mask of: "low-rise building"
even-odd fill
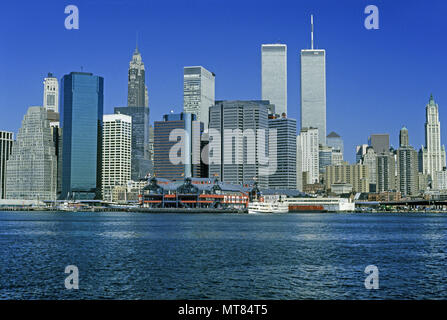
[[[171,181],[167,179],[162,179],[152,178],[149,183],[144,187],[140,196],[140,204],[148,208],[241,208],[246,208],[251,198],[252,198],[260,193],[256,185],[237,185],[220,182],[216,179],[200,178],[186,178],[182,180]]]
[[[352,184],[348,183],[333,183],[330,188],[332,192],[338,195],[343,194],[348,194],[352,193],[353,189],[353,188]]]
[[[400,201],[401,199],[401,192],[399,191],[382,191],[384,192],[376,193],[370,193],[368,196],[368,201],[381,201],[379,202],[388,201]]]
[[[139,196],[144,187],[148,184],[146,180],[140,181],[134,181],[130,180],[132,181],[128,181],[126,185],[114,186],[112,193],[112,202],[120,204],[131,203],[137,203],[139,200]]]

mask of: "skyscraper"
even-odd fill
[[[400,147],[404,147],[409,146],[409,139],[408,130],[405,126],[400,130],[399,137],[399,145]]]
[[[148,92],[147,85],[145,85],[145,102],[144,106],[147,107],[149,106],[149,101]]]
[[[0,131],[0,199],[5,199],[6,193],[6,171],[7,161],[9,158],[11,153],[14,135],[13,132],[4,131]]]
[[[377,176],[376,185],[376,192],[392,191],[396,189],[395,182],[396,163],[394,155],[389,152],[387,153],[382,153],[378,154],[376,159],[377,163],[376,172]]]
[[[326,69],[325,50],[321,49],[314,49],[313,32],[313,16],[311,16],[311,49],[305,49],[301,50],[301,128],[317,128],[319,136],[319,143],[325,146],[326,140]]]
[[[122,114],[109,114],[103,116],[103,126],[102,159],[102,191],[103,199],[107,201],[112,201],[112,191],[115,186],[124,186],[131,180],[131,149],[132,117]]]
[[[274,189],[296,189],[296,176],[297,178],[296,169],[296,119],[287,118],[282,116],[278,118],[269,119],[268,122],[269,131],[273,130],[277,131],[276,147],[277,151],[277,168],[275,173],[269,175],[269,188]],[[271,143],[268,148],[274,147]]]
[[[434,100],[433,96],[431,94],[429,102],[426,106],[425,140],[425,148],[422,146],[422,162],[423,173],[431,175],[433,179],[435,172],[442,171],[446,164],[446,154],[444,145],[441,146],[441,134],[438,107]]]
[[[302,183],[304,188],[304,184],[313,184],[319,182],[319,132],[317,128],[302,128],[298,137],[299,143],[299,149],[301,152],[301,166],[302,164],[301,172],[306,173],[307,179],[303,179]]]
[[[303,175],[302,156],[301,143],[299,135],[296,138],[296,182],[297,180],[296,189],[302,192],[303,188]]]
[[[7,162],[6,185],[6,199],[12,199],[43,200],[56,200],[57,178],[57,157],[53,141],[53,137],[48,118],[47,110],[39,106],[34,106],[29,108],[22,121],[22,125],[18,132],[17,139],[13,144],[12,152]]]
[[[48,118],[53,137],[53,141],[57,158],[57,198],[59,198],[61,193],[62,167],[62,131],[60,123],[59,104],[59,84],[57,78],[54,77],[52,73],[48,73],[48,77],[44,79],[43,102],[43,106],[47,113]]]
[[[368,167],[369,175],[369,188],[370,192],[376,192],[377,176],[377,155],[374,150],[371,146],[367,146],[366,153],[363,155],[361,163],[366,166]]]
[[[152,171],[152,162],[150,158],[149,125],[149,113],[147,87],[145,83],[145,69],[140,52],[137,47],[129,64],[128,77],[128,107],[114,107],[115,114],[122,114],[131,116],[132,120],[132,141],[131,180],[136,181],[142,179]]]
[[[324,173],[326,167],[332,165],[332,161],[333,149],[332,147],[323,145],[319,145],[319,171],[320,173]]]
[[[331,133],[327,135],[326,140],[327,146],[329,146],[333,148],[333,150],[338,150],[343,156],[344,152],[344,144],[342,139],[341,136],[336,133],[337,132],[332,131]]]
[[[61,117],[63,124],[62,189],[61,197],[65,199],[69,198],[82,199],[101,199],[101,169],[102,165],[101,156],[103,112],[103,91],[104,79],[91,73],[77,72],[73,72],[63,77],[61,83],[61,92],[62,110]]]
[[[184,67],[184,112],[196,114],[196,120],[203,123],[205,132],[207,131],[209,122],[209,108],[215,104],[215,74],[200,66],[192,66],[190,67]]]
[[[287,46],[284,44],[263,44],[261,47],[262,63],[261,61],[262,73],[262,100],[268,100],[275,105],[275,110],[281,117],[283,113],[287,114]]]
[[[57,78],[53,77],[52,73],[48,73],[48,77],[44,78],[43,105],[44,109],[49,110],[47,111],[59,112],[59,89],[58,82]]]
[[[59,114],[51,111],[47,111],[48,113],[48,119],[50,122],[50,126],[53,138],[53,142],[55,150],[57,157],[57,198],[59,199],[61,195],[62,181],[62,147],[63,149],[62,142],[62,128],[60,127]],[[57,117],[57,121],[55,121],[55,116]]]
[[[157,178],[164,178],[172,180],[181,179],[188,177],[200,177],[200,136],[203,129],[203,124],[196,120],[195,114],[183,112],[179,114],[167,114],[163,116],[163,121],[154,121],[154,173]],[[170,159],[171,151],[179,159]],[[183,148],[183,158],[181,153]]]
[[[441,191],[447,190],[447,169],[443,169],[442,171],[438,171],[436,172],[434,177],[432,180],[432,189],[436,190]]]
[[[372,134],[369,138],[369,145],[372,146],[376,154],[387,153],[389,152],[390,147],[389,138],[389,134]]]
[[[268,122],[268,114],[273,106],[267,101],[245,101],[237,100],[235,101],[216,101],[216,105],[210,108],[210,120],[209,124],[210,140],[209,144],[210,148],[209,153],[210,160],[209,167],[209,177],[212,178],[216,177],[222,181],[234,184],[249,184],[256,180],[260,188],[268,188],[269,171],[267,163],[262,163],[259,159],[264,157],[269,157],[268,140],[269,135]],[[215,163],[214,159],[218,160],[219,163]],[[214,135],[216,132],[218,136]]]
[[[331,161],[332,165],[339,165],[343,164],[344,160],[343,153],[338,149],[336,149],[332,147],[331,146],[332,150],[332,156]]]
[[[152,163],[153,165],[154,159],[154,129],[152,125],[149,125],[148,148],[149,157],[150,163]],[[152,164],[150,174],[153,175],[153,166]]]
[[[366,154],[368,146],[368,144],[364,144],[360,145],[357,145],[356,148],[356,163],[361,163],[362,161],[363,156]]]
[[[400,130],[399,137],[399,147],[396,152],[397,174],[397,188],[401,193],[404,196],[417,194],[419,189],[418,186],[419,179],[418,174],[418,154],[416,150],[409,145],[409,137],[408,130],[405,126]]]
[[[144,178],[151,171],[152,163],[150,160],[149,147],[149,108],[145,107],[114,107],[114,114],[122,114],[131,116],[132,120],[132,145],[131,178],[134,182]]]
[[[418,192],[418,156],[417,152],[413,147],[409,146],[403,146],[398,148],[396,152],[397,156],[397,184],[396,188],[400,191],[403,196],[412,195],[416,195]]]
[[[147,89],[145,83],[145,69],[140,52],[139,53],[138,47],[136,47],[131,60],[129,64],[128,75],[128,107],[147,107],[146,102],[147,93]]]

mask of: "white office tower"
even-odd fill
[[[287,46],[284,44],[263,44],[261,48],[262,62],[262,100],[269,100],[271,104],[275,104],[275,112],[281,116],[284,112],[287,116]]]
[[[297,139],[299,140],[299,149],[301,156],[301,172],[303,173],[302,186],[306,184],[313,184],[319,182],[319,133],[317,128],[302,128],[300,134]],[[297,172],[299,171],[297,168]]]
[[[296,182],[297,182],[296,187],[297,190],[302,191],[303,189],[303,181],[302,160],[302,154],[301,149],[300,136],[298,135],[296,139],[296,175],[297,173]]]
[[[12,199],[39,200],[56,200],[57,176],[57,156],[53,140],[53,136],[47,115],[47,110],[39,106],[34,106],[29,108],[22,121],[22,126],[19,130],[16,141],[13,143],[12,152],[7,162],[6,185],[6,199]]]
[[[44,90],[43,105],[44,109],[55,112],[59,112],[58,103],[58,94],[59,90],[58,86],[58,82],[57,78],[53,77],[52,73],[48,73],[48,75],[44,80]]]
[[[319,144],[326,145],[326,73],[325,50],[319,49],[314,49],[313,32],[313,16],[311,16],[311,24],[312,28],[311,35],[311,49],[307,49],[301,50],[301,128],[317,128],[319,132]]]
[[[361,163],[366,166],[368,167],[369,175],[369,183],[372,184],[376,185],[377,181],[377,155],[372,147],[367,147],[366,153],[363,156]]]
[[[131,158],[132,126],[132,117],[124,114],[110,114],[103,116],[103,135],[102,168],[102,189],[103,199],[106,201],[112,201],[113,188],[116,186],[125,186],[131,179]]]
[[[429,103],[426,106],[425,140],[425,148],[422,147],[423,174],[429,174],[433,179],[437,171],[442,171],[446,164],[446,158],[445,147],[441,143],[441,134],[438,109],[438,106],[435,102],[431,94]]]
[[[208,131],[209,117],[209,108],[215,104],[215,74],[200,66],[193,66],[191,67],[184,67],[184,112],[192,113],[196,115],[196,120],[203,122],[204,126],[204,131]]]

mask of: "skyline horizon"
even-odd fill
[[[352,158],[354,158],[354,161],[349,161],[345,156],[347,155],[345,150],[343,159],[349,163],[355,163],[355,147],[360,145],[367,144],[371,135],[389,134],[390,144],[390,150],[392,148],[396,151],[399,147],[399,143],[397,140],[397,147],[392,143],[393,139],[393,134],[389,132],[385,132],[373,131],[372,133],[364,138],[366,142],[355,145],[352,151]],[[86,74],[95,75],[101,77],[103,76],[90,71],[85,71],[81,69],[81,71],[71,71],[65,74],[59,78],[57,78],[53,72],[49,71],[47,75],[51,74],[58,79],[59,85],[63,77],[70,74]],[[264,100],[259,97],[257,98],[249,99],[217,99],[217,97],[215,101],[241,101],[260,100]],[[173,113],[171,112],[178,113],[185,112],[182,105],[180,110],[169,109],[169,112],[163,113],[163,115]],[[341,136],[344,143],[344,136],[340,135],[337,129],[332,130],[327,130],[326,139],[331,133],[335,133]],[[15,138],[20,128],[20,124],[15,131],[11,131],[2,129],[0,131],[12,132],[14,137]],[[414,145],[410,142],[409,146],[413,147],[417,152],[421,147],[425,147],[425,143],[420,146]],[[298,119],[289,117],[297,121],[297,136],[299,135],[301,129],[298,123]],[[402,128],[407,128],[406,124],[402,124],[396,135],[398,141],[399,133]],[[155,121],[162,121],[159,119],[154,119],[150,116],[150,124],[152,127]],[[27,109],[31,107],[43,107],[43,102],[41,105],[35,104],[30,104]],[[129,107],[128,105],[116,105],[111,108],[118,108]],[[104,112],[104,115],[111,115],[115,114],[112,109],[110,112]],[[260,45],[272,44],[283,44],[288,45],[285,43],[276,42],[278,43],[264,43]],[[428,105],[431,97],[433,97],[433,93],[430,93],[428,101],[424,108]],[[61,111],[60,100],[59,102],[59,114]],[[435,98],[435,103],[439,105]],[[183,66],[186,67],[195,67],[193,66]],[[197,67],[206,67],[197,65]],[[151,108],[149,104],[149,109],[151,112]],[[445,144],[441,142],[441,145],[445,145]],[[287,113],[287,119],[289,116]],[[441,139],[442,137],[442,131],[441,133]]]
[[[235,60],[227,59],[221,61],[213,59],[213,55],[201,58],[197,50],[186,50],[179,55],[176,51],[175,56],[179,61],[161,76],[157,68],[163,67],[163,59],[156,58],[152,49],[153,37],[141,36],[140,28],[133,27],[140,35],[138,46],[147,70],[146,80],[149,96],[150,123],[159,120],[167,110],[183,111],[183,67],[188,66],[200,65],[216,74],[216,100],[248,100],[261,98],[261,44],[280,43],[288,46],[287,67],[288,117],[299,120],[300,105],[299,82],[299,55],[301,50],[309,47],[310,25],[307,20],[312,12],[315,18],[316,48],[322,47],[327,53],[327,133],[335,132],[341,136],[345,145],[344,159],[351,163],[355,162],[355,146],[367,143],[368,138],[371,134],[386,133],[390,134],[390,145],[397,149],[399,130],[404,126],[408,128],[411,146],[418,150],[425,145],[424,138],[425,108],[432,93],[440,107],[440,119],[441,125],[447,120],[447,116],[442,109],[444,98],[442,79],[447,73],[445,65],[429,72],[431,77],[426,78],[423,73],[406,77],[404,67],[396,76],[390,64],[384,79],[392,78],[386,83],[377,82],[372,88],[371,83],[383,76],[377,69],[365,67],[366,78],[363,84],[358,77],[348,77],[351,72],[346,66],[356,67],[353,59],[350,65],[343,63],[343,56],[336,58],[343,50],[342,34],[335,38],[337,46],[332,48],[330,40],[326,40],[332,33],[327,24],[334,21],[327,18],[328,4],[322,12],[318,12],[319,1],[310,12],[302,12],[306,18],[293,23],[302,27],[303,36],[293,30],[294,39],[300,39],[299,43],[283,38],[279,41],[269,41],[268,36],[262,36],[262,29],[257,36],[263,38],[244,44],[249,47],[249,52],[241,51]],[[63,75],[76,70],[72,68],[67,70],[65,58],[59,62],[48,63],[44,70],[39,67],[24,80],[6,82],[3,76],[0,83],[0,105],[12,105],[13,112],[2,110],[7,115],[0,120],[1,130],[12,131],[16,135],[24,114],[29,106],[42,105],[42,87],[38,85],[36,79],[42,82],[47,73],[51,72],[60,80]],[[123,49],[126,45],[120,45],[120,55],[113,57],[108,49],[110,42],[103,49],[97,48],[91,55],[107,58],[93,66],[90,59],[77,57],[77,61],[83,60],[83,69],[105,78],[104,111],[108,114],[113,113],[113,107],[127,106],[126,71],[135,46],[135,39],[125,32],[126,39],[131,40],[132,45]],[[386,23],[387,11],[381,8],[396,9],[389,5],[378,1],[381,17],[381,30],[367,31],[360,23],[365,16],[360,9],[364,8],[363,4],[357,4],[358,28],[362,35],[371,38],[373,43],[379,41],[375,37],[384,33],[383,25],[390,27]],[[85,9],[80,6],[80,29],[75,31],[61,30],[68,35],[82,33],[88,21]],[[250,70],[244,85],[240,86],[241,79],[232,78],[233,65],[237,67],[242,65],[242,74]],[[18,66],[14,64],[5,65],[5,59],[1,59],[0,65],[5,66],[5,74],[12,75],[12,80],[17,78],[7,70]],[[85,44],[74,51],[86,54],[84,46],[89,44],[78,37],[74,37],[77,44]],[[334,90],[337,85],[357,87],[354,91]],[[410,83],[418,89],[402,90],[398,84]],[[371,52],[367,60],[372,61],[376,52],[380,56],[384,51],[378,50]],[[28,94],[14,95],[14,92],[22,92],[23,82]],[[441,140],[445,141],[447,134],[441,127]],[[435,63],[426,59],[422,69]],[[7,56],[6,51],[0,51],[0,57]],[[362,108],[357,107],[356,101],[362,101]],[[405,18],[403,13],[398,21],[402,22]],[[391,61],[387,63],[395,64],[403,60]],[[336,78],[343,79],[343,83],[339,83]],[[337,71],[341,64],[343,72]],[[237,39],[232,41],[237,48]],[[422,83],[415,84],[421,77]],[[55,58],[53,54],[45,59]],[[297,136],[301,129],[297,126]],[[436,36],[435,32],[426,35]],[[187,59],[190,64],[183,64]],[[395,121],[397,114],[400,121]],[[408,95],[408,90],[414,94]],[[371,120],[365,122],[365,117]]]

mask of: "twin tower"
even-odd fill
[[[326,146],[326,70],[325,49],[314,49],[313,30],[313,16],[311,16],[311,48],[301,50],[301,79],[300,77],[301,88],[300,92],[301,98],[301,111],[300,115],[301,123],[301,128],[318,128],[319,143]],[[264,44],[262,47],[262,100],[268,100],[275,105],[276,113],[282,115],[284,112],[287,116],[287,46],[284,44]]]

